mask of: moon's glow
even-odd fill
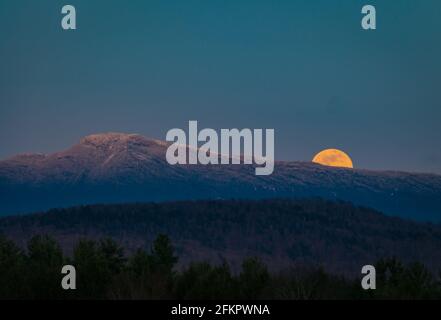
[[[323,165],[327,166],[338,167],[349,168],[353,168],[353,163],[350,157],[344,152],[340,150],[334,149],[327,149],[320,152],[313,158],[312,162]]]

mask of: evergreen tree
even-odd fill
[[[243,262],[242,267],[242,271],[239,276],[239,281],[240,291],[243,299],[259,299],[270,279],[269,273],[265,265],[257,258],[248,258]]]
[[[27,276],[25,266],[25,255],[12,241],[8,240],[2,236],[0,236],[0,299],[15,299],[24,298],[28,292],[26,292],[27,285],[26,280]]]
[[[45,235],[43,236],[38,235],[30,239],[28,243],[27,272],[28,277],[27,280],[29,285],[32,289],[33,297],[39,299],[57,299],[62,297],[63,293],[61,289],[61,270],[65,261],[61,248],[57,242],[50,237]]]
[[[174,249],[170,240],[169,237],[161,233],[156,239],[153,244],[152,251],[152,258],[155,270],[165,274],[171,274],[174,266],[177,263],[178,259],[174,254]]]
[[[100,249],[96,242],[89,240],[80,240],[74,249],[73,258],[73,263],[77,271],[77,293],[79,297],[89,299],[102,299],[106,297],[107,290],[108,286],[112,279],[112,267],[106,259],[106,257]]]

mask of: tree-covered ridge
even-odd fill
[[[25,250],[20,249],[10,240],[0,236],[0,299],[303,299],[441,299],[441,284],[439,276],[434,276],[422,264],[416,263],[405,265],[395,259],[384,259],[376,262],[377,276],[377,290],[362,291],[359,279],[352,279],[331,275],[322,268],[293,268],[277,273],[271,273],[258,258],[248,258],[243,261],[239,272],[233,273],[228,264],[214,265],[204,262],[195,262],[180,270],[176,269],[177,257],[170,239],[164,235],[158,235],[149,250],[139,249],[130,255],[126,255],[123,248],[112,239],[90,240],[80,240],[75,246],[71,257],[65,256],[57,242],[48,236],[36,236],[30,239]],[[62,290],[60,283],[62,276],[60,271],[65,264],[75,265],[77,276],[76,290]]]
[[[296,266],[323,266],[331,274],[359,275],[361,267],[385,257],[396,257],[406,263],[418,260],[434,272],[441,268],[441,226],[427,224],[421,224],[385,216],[371,209],[353,206],[349,203],[312,199],[308,200],[215,201],[206,201],[112,205],[100,205],[51,210],[47,213],[0,219],[0,231],[23,248],[33,235],[48,234],[58,241],[66,254],[71,255],[76,242],[81,238],[96,239],[111,237],[126,248],[127,252],[132,253],[138,248],[148,248],[157,234],[167,234],[175,244],[181,267],[196,261],[208,261],[217,265],[226,260],[234,271],[238,271],[244,258],[257,255],[271,270],[281,270]]]

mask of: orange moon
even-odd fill
[[[336,149],[327,149],[320,152],[314,156],[312,162],[323,165],[327,166],[347,168],[353,168],[353,163],[350,157],[344,152],[340,150]]]

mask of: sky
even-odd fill
[[[356,0],[208,0],[130,0],[63,0],[0,0],[0,159],[19,153],[35,152],[48,153],[65,149],[89,134],[104,132],[136,133],[164,140],[168,129],[187,128],[189,120],[197,120],[200,126],[219,130],[223,128],[275,128],[276,159],[310,161],[316,153],[327,148],[338,148],[350,154],[356,168],[399,170],[441,173],[441,2],[437,0],[360,1]],[[366,31],[361,28],[361,7],[366,4],[376,5],[378,30]],[[77,11],[77,30],[64,31],[61,27],[61,7],[66,4],[74,5]]]

